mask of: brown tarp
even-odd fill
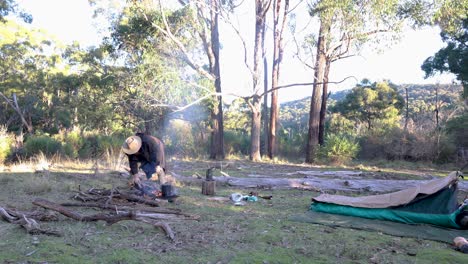
[[[337,195],[322,194],[312,199],[314,201],[357,207],[370,208],[385,208],[403,205],[407,204],[415,199],[419,195],[431,195],[448,186],[457,182],[460,172],[455,171],[443,178],[432,180],[410,188],[395,192],[384,194],[359,197],[353,197]]]

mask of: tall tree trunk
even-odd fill
[[[409,100],[408,87],[405,87],[405,118],[405,122],[404,126],[405,136],[408,129],[409,113]]]
[[[321,97],[322,89],[321,84],[323,81],[324,70],[326,63],[326,58],[325,49],[326,45],[325,40],[325,36],[330,32],[330,27],[325,24],[322,20],[320,24],[315,67],[313,89],[310,108],[309,119],[309,125],[307,142],[306,149],[306,154],[305,163],[314,163],[315,159],[318,149],[318,144],[319,124],[321,104]]]
[[[261,99],[258,95],[254,95],[251,105],[252,112],[251,131],[251,144],[250,157],[249,155],[250,160],[255,161],[261,161],[260,148],[260,141],[261,119]]]
[[[283,39],[282,35],[287,18],[287,14],[289,7],[289,0],[286,0],[285,3],[282,23],[280,27],[279,22],[281,7],[281,0],[276,0],[275,8],[273,14],[274,20],[274,49],[272,71],[272,88],[274,89],[278,86],[279,82],[280,70],[280,63],[281,63],[284,50],[283,43]],[[268,148],[268,155],[271,160],[277,155],[277,138],[276,140],[277,125],[279,117],[278,90],[273,90],[271,93],[270,125],[269,134],[268,132],[269,137]]]
[[[262,43],[263,51],[262,49],[263,65],[263,82],[264,86],[263,107],[262,115],[263,129],[263,133],[261,133],[261,157],[267,153],[269,146],[268,148],[269,137],[268,133],[269,129],[268,110],[268,88],[269,90],[268,81],[268,64],[266,54],[265,42],[266,26],[266,22],[264,24],[262,35]]]
[[[328,91],[328,85],[329,75],[331,64],[331,60],[327,58],[324,72],[323,83],[322,101],[320,113],[319,130],[319,140],[318,138],[319,145],[323,145],[324,143],[325,131],[325,123],[327,107],[327,101],[329,96]]]
[[[253,70],[252,81],[253,79],[253,89],[252,102],[248,102],[252,112],[250,152],[250,159],[253,161],[261,161],[260,146],[261,122],[261,98],[259,97],[260,85],[259,76],[260,78],[260,61],[262,49],[262,37],[265,20],[266,13],[269,8],[269,0],[265,3],[261,0],[256,0],[255,4],[256,8],[255,32],[255,36]]]
[[[222,91],[221,85],[220,66],[220,55],[219,32],[219,4],[218,0],[211,0],[211,49],[213,56],[213,61],[211,69],[211,73],[215,78],[214,84],[217,95],[217,109],[214,113],[213,118],[213,126],[211,152],[210,158],[215,159],[224,159],[224,135],[223,112],[223,106],[221,93]]]
[[[210,159],[216,159],[217,157],[217,145],[216,147],[217,141],[217,135],[219,135],[219,125],[217,115],[218,117],[218,109],[216,108],[212,110],[211,117],[211,130],[210,151]]]

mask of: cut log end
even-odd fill
[[[215,195],[216,182],[214,181],[203,181],[202,184],[202,194],[207,195],[211,195],[211,196]]]

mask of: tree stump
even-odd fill
[[[207,195],[215,195],[215,190],[216,182],[214,181],[206,181],[206,180],[202,182],[202,194]]]

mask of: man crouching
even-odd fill
[[[160,185],[165,184],[165,176],[166,166],[164,148],[163,142],[159,139],[153,136],[142,133],[137,133],[133,136],[131,136],[126,139],[122,146],[122,151],[128,156],[131,175],[132,175],[131,184],[137,187],[140,187],[140,180],[138,174],[138,163],[140,163],[140,167],[145,173],[147,179],[155,179],[156,174]]]

